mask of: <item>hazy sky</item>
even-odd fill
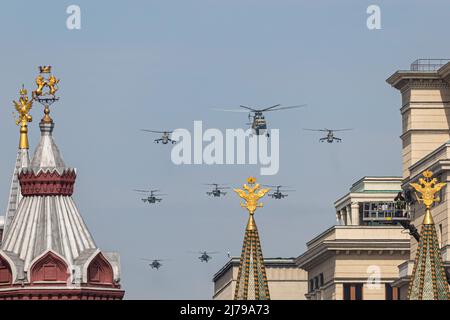
[[[0,148],[0,208],[5,208],[19,137],[19,128],[13,123],[11,99],[15,99],[22,83],[31,90],[38,65],[52,64],[54,75],[60,78],[60,102],[54,106],[52,114],[56,124],[54,135],[67,164],[79,169],[74,198],[100,249],[120,251],[123,286],[129,299],[210,299],[213,293],[212,275],[227,261],[226,251],[240,255],[247,214],[240,206],[237,196],[230,193],[224,198],[208,198],[203,183],[216,182],[240,186],[248,175],[256,175],[261,183],[289,185],[298,190],[283,201],[265,200],[265,207],[256,212],[265,257],[293,257],[302,254],[307,241],[335,223],[334,201],[346,193],[353,182],[366,175],[401,175],[401,143],[400,94],[384,80],[398,69],[407,69],[415,58],[450,58],[450,43],[448,38],[449,1],[211,1],[10,1],[3,3],[0,12],[1,66],[0,89]],[[233,108],[241,104],[269,106],[277,103],[287,105],[308,103],[308,108],[267,114],[270,127],[280,129],[280,172],[275,176],[258,176],[259,167],[248,165],[208,166],[204,165],[174,166],[170,160],[171,146],[153,144],[155,136],[141,132],[140,128],[156,129],[193,128],[193,120],[202,120],[205,128],[237,128],[245,126],[246,115],[211,111],[213,107]],[[303,127],[354,127],[354,131],[342,133],[343,144],[320,144],[318,133],[302,131]],[[169,194],[161,204],[148,206],[131,189],[157,187]],[[368,30],[366,9],[371,3],[381,6],[382,30]],[[67,30],[66,9],[71,3],[81,6],[81,30]],[[38,122],[43,110],[36,103],[32,114],[35,120],[30,127],[31,152],[39,140]],[[141,261],[142,257],[171,259],[158,271],[152,270]],[[190,252],[199,250],[222,251],[207,264],[201,262]]]

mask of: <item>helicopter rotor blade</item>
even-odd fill
[[[133,189],[133,191],[140,193],[149,193],[150,191],[149,190],[145,190]]]
[[[349,128],[345,129],[335,129],[331,130],[332,132],[347,131],[355,130],[352,128]]]
[[[273,109],[261,110],[265,112],[273,111],[286,110],[290,109],[306,107],[306,104],[302,105],[290,106],[275,108]]]
[[[263,109],[257,111],[265,112],[277,107],[281,106],[281,104],[278,104],[274,105],[270,107]]]
[[[315,129],[303,128],[303,130],[310,131],[314,131],[327,132],[331,130],[326,129]]]
[[[141,131],[154,133],[158,133],[162,134],[167,133],[171,133],[174,131],[159,131],[144,129],[140,129]]]
[[[240,105],[240,107],[248,110],[252,112],[260,112],[261,110],[256,109],[248,107],[249,106]],[[249,111],[244,111],[247,112]]]
[[[212,108],[212,110],[217,111],[229,112],[242,113],[247,113],[248,111],[240,109],[224,109],[216,108]]]

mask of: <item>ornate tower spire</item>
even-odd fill
[[[15,108],[18,113],[18,117],[15,124],[20,125],[20,136],[19,149],[29,149],[28,136],[28,125],[27,127],[28,122],[32,122],[32,118],[29,113],[32,107],[33,100],[29,100],[27,95],[27,91],[22,84],[22,88],[19,93],[20,95],[19,102],[13,101]]]
[[[257,227],[253,216],[257,208],[264,205],[257,201],[264,196],[270,189],[260,189],[260,185],[256,183],[256,179],[250,176],[247,180],[248,185],[244,183],[243,187],[246,191],[239,189],[233,189],[241,198],[245,200],[245,204],[241,202],[241,206],[249,211],[249,219],[246,227],[242,251],[239,267],[234,299],[237,300],[269,300],[270,297],[263,256]]]
[[[18,171],[18,180],[20,184],[22,197],[2,241],[0,248],[1,283],[0,300],[23,299],[122,299],[124,293],[120,284],[120,256],[114,252],[104,252],[97,246],[72,197],[76,178],[76,170],[66,165],[53,138],[54,123],[49,114],[49,106],[59,98],[55,97],[57,79],[49,75],[51,67],[41,67],[37,81],[38,87],[33,93],[33,99],[45,106],[44,117],[40,123],[41,137],[30,164]]]
[[[19,171],[29,165],[29,155],[28,151],[29,147],[28,136],[28,123],[32,121],[30,113],[31,107],[32,109],[33,100],[29,100],[27,91],[22,84],[22,87],[19,92],[19,101],[12,101],[17,112],[18,116],[15,123],[20,126],[20,132],[19,149],[17,154],[16,161],[12,177],[7,207],[5,215],[5,222],[3,236],[4,238],[8,230],[17,209],[19,203],[22,198],[20,184],[19,185],[18,175]]]
[[[433,219],[430,210],[431,205],[441,200],[434,195],[446,185],[446,183],[438,183],[436,178],[431,179],[432,175],[431,171],[428,170],[423,173],[424,178],[420,178],[418,183],[411,183],[411,186],[422,196],[420,197],[416,194],[418,201],[423,203],[427,209],[424,218],[413,271],[409,286],[408,297],[409,300],[449,300],[449,289],[442,260],[441,253]]]

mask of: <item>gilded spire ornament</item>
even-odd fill
[[[432,177],[433,173],[427,169],[423,174],[424,178],[419,178],[419,183],[413,183],[409,184],[416,190],[416,197],[419,203],[424,203],[426,211],[423,222],[412,275],[409,286],[408,297],[409,300],[449,300],[449,288],[442,260],[441,252],[432,215],[430,209],[432,205],[441,200],[436,195],[447,183],[438,183],[437,179]]]
[[[246,227],[243,246],[241,255],[237,280],[234,298],[236,300],[269,300],[270,296],[262,251],[257,227],[254,218],[254,214],[257,208],[264,206],[258,201],[271,189],[260,189],[260,185],[256,183],[256,179],[250,176],[247,180],[248,185],[244,184],[243,189],[233,189],[245,202],[240,203],[241,207],[247,209],[249,213],[249,219]]]
[[[36,77],[35,81],[37,88],[34,90],[32,95],[34,100],[38,102],[44,106],[44,116],[40,123],[53,123],[53,121],[49,114],[50,114],[50,105],[59,100],[59,98],[55,96],[59,88],[58,85],[59,81],[56,77],[51,74],[51,66],[40,66],[39,69],[40,74]]]
[[[30,115],[30,111],[32,107],[33,101],[28,99],[28,92],[22,85],[22,89],[20,89],[19,94],[20,94],[19,101],[12,101],[18,114],[18,118],[16,120],[16,125],[20,125],[20,134],[19,149],[29,149],[28,134],[28,123],[32,121],[32,116]]]

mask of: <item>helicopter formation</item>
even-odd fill
[[[140,199],[145,203],[154,204],[162,201],[163,199],[160,197],[168,194],[157,194],[155,193],[161,191],[157,189],[153,190],[146,190],[134,189],[133,191],[141,194],[142,193],[147,194],[147,197]],[[215,186],[210,190],[205,193],[209,196],[216,197],[221,197],[227,194],[226,190],[231,188],[221,184],[213,183],[203,184],[209,186]],[[282,199],[288,196],[287,192],[293,192],[296,190],[280,189],[287,186],[279,185],[262,185],[270,188],[275,188],[276,190],[267,195],[275,199]]]
[[[272,106],[260,109],[243,105],[239,105],[240,109],[221,109],[215,108],[212,110],[228,112],[248,113],[248,121],[246,125],[250,126],[254,134],[259,135],[265,134],[267,137],[271,137],[268,131],[268,123],[264,115],[265,112],[270,112],[286,110],[306,107],[308,105],[281,106],[281,104],[277,104]],[[318,140],[321,142],[325,142],[329,143],[338,142],[342,142],[342,138],[335,137],[334,132],[354,130],[352,129],[329,129],[325,128],[323,129],[303,129],[309,131],[315,131],[326,132],[326,136]],[[161,137],[154,140],[155,143],[161,143],[165,145],[170,143],[174,144],[178,142],[171,139],[172,130],[159,131],[147,129],[141,129],[141,131],[153,133],[157,134],[161,134]]]
[[[280,103],[272,106],[264,108],[256,108],[243,105],[239,105],[240,109],[214,109],[218,111],[244,113],[248,113],[248,122],[246,123],[252,130],[253,134],[260,135],[264,135],[270,137],[268,130],[268,123],[265,117],[264,113],[269,112],[293,109],[305,107],[307,105],[283,106]],[[146,194],[146,197],[141,199],[144,203],[155,204],[162,201],[165,194],[160,194],[160,189],[148,190],[133,189],[140,194]],[[331,143],[336,142],[341,143],[342,139],[335,136],[335,132],[348,131],[354,129],[310,129],[304,128],[304,130],[311,131],[325,132],[326,136],[319,139],[320,142],[324,142]],[[159,130],[141,129],[141,131],[147,132],[155,134],[160,134],[160,138],[154,139],[155,143],[165,145],[178,143],[170,137],[174,130]],[[214,198],[218,198],[228,195],[226,190],[231,189],[226,184],[212,183],[205,183],[204,185],[212,187],[209,191],[206,191],[206,195]],[[263,185],[274,190],[267,196],[277,200],[283,199],[289,196],[288,192],[296,191],[292,189],[285,189],[289,187],[282,185]],[[199,254],[198,259],[202,262],[208,263],[218,251],[200,251],[191,253]],[[150,259],[142,258],[141,260],[149,262],[149,266],[153,269],[159,270],[163,266],[162,262],[166,259]],[[230,251],[227,256],[230,257]]]
[[[210,252],[206,251],[199,251],[197,252],[191,252],[189,253],[199,254],[198,259],[202,262],[208,263],[212,258],[212,255],[221,253],[217,251]],[[155,259],[141,258],[141,260],[146,261],[151,263],[147,264],[153,269],[159,270],[163,265],[161,262],[163,261],[167,261],[167,259]],[[228,252],[228,257],[230,257],[230,255]]]

